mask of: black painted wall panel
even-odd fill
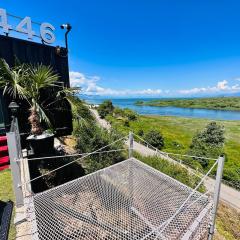
[[[60,56],[55,53],[55,47],[32,42],[13,38],[4,36],[0,36],[0,58],[4,58],[8,63],[12,67],[15,63],[15,58],[17,58],[20,62],[25,63],[37,64],[41,63],[44,65],[51,65],[54,70],[58,73],[59,77],[59,81],[63,82],[65,86],[69,86],[69,77],[68,58]],[[57,135],[66,135],[71,133],[72,129],[72,118],[70,106],[65,102],[65,109],[50,109],[49,114],[53,124],[53,126],[57,131]],[[29,106],[27,103],[21,100],[18,100],[18,104],[21,106],[19,114],[19,120],[21,132],[25,133],[29,133],[30,129],[27,118],[28,118]],[[6,128],[8,127],[10,121],[9,116],[8,105],[11,100],[8,96],[4,96],[1,98],[4,116],[5,124]],[[49,98],[48,102],[52,102],[54,94],[51,90],[42,93],[42,100]],[[2,95],[2,91],[0,91],[1,97]]]

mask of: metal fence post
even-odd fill
[[[215,225],[216,219],[217,210],[219,202],[221,186],[221,184],[223,172],[225,158],[224,156],[220,156],[218,159],[218,166],[217,170],[215,186],[214,191],[214,204],[212,214],[212,222],[209,231],[208,240],[212,240],[213,238],[214,233],[215,229]]]
[[[8,147],[10,162],[12,177],[13,181],[13,185],[16,201],[16,207],[20,207],[24,205],[23,200],[23,195],[22,188],[18,186],[22,185],[21,184],[21,175],[20,162],[18,161],[21,157],[22,156],[20,140],[17,119],[13,119],[12,125],[14,124],[15,126],[16,127],[6,134],[7,138]]]
[[[129,158],[132,158],[133,156],[133,141],[134,143],[133,133],[131,132],[129,132]]]

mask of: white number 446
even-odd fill
[[[55,37],[54,33],[53,33],[55,29],[54,26],[49,23],[42,23],[40,26],[40,36],[42,40],[46,43],[50,44],[54,42],[56,38]],[[15,31],[26,34],[28,37],[28,39],[33,39],[34,35],[35,37],[36,35],[32,28],[32,22],[30,17],[26,17],[20,21],[16,27]],[[13,28],[8,22],[7,13],[5,9],[1,9],[0,7],[0,27],[4,28],[3,29],[3,32],[9,34],[10,30],[14,29]]]

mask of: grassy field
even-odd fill
[[[129,127],[124,126],[124,122],[123,120],[108,116],[107,118],[112,124],[116,128],[122,132],[126,133],[130,130],[133,130],[137,134],[139,130],[143,130],[145,133],[151,129],[156,129],[160,131],[164,137],[165,141],[165,145],[163,150],[168,152],[183,153],[187,152],[193,136],[196,132],[202,130],[207,124],[211,120],[202,119],[186,118],[166,116],[139,116],[137,121],[129,121]],[[231,182],[235,183],[236,179],[240,182],[240,121],[216,121],[220,124],[225,126],[225,143],[224,150],[226,154],[227,158],[225,165],[224,172],[224,179]]]
[[[5,170],[0,172],[0,200],[4,201],[11,200],[14,202],[15,201],[12,186],[12,181],[11,174],[10,170]],[[16,236],[15,228],[13,222],[13,215],[12,217],[11,225],[10,227],[9,240],[15,240],[15,234]],[[14,213],[13,214],[14,216]]]
[[[240,97],[217,97],[215,98],[203,98],[183,99],[163,99],[147,101],[138,101],[137,100],[136,105],[144,106],[142,105],[149,106],[157,106],[162,107],[171,106],[187,108],[195,108],[210,109],[223,110],[227,110],[240,111]]]
[[[214,240],[240,240],[240,213],[229,207],[225,204],[220,202],[217,213],[216,228],[217,230],[214,236]]]

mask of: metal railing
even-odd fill
[[[127,149],[120,149],[104,150],[107,148],[120,141],[124,140],[129,139],[128,155],[130,159],[133,157],[134,145],[134,135],[131,131],[128,136],[125,136],[113,142],[94,151],[89,153],[73,154],[72,155],[54,156],[28,159],[29,161],[49,159],[54,159],[64,157],[81,157],[74,160],[52,170],[44,174],[22,183],[21,180],[21,170],[20,165],[22,158],[22,152],[20,140],[20,136],[19,132],[17,119],[13,118],[10,130],[7,134],[7,138],[9,150],[10,161],[12,173],[14,190],[16,198],[16,203],[17,207],[22,206],[24,201],[23,196],[22,187],[27,185],[36,180],[61,169],[75,162],[80,161],[92,155],[97,154],[113,152],[122,151]],[[217,209],[219,201],[220,192],[222,177],[224,162],[224,158],[225,157],[221,156],[217,159],[210,159],[215,161],[213,165],[210,169],[207,174],[204,175],[199,183],[193,191],[194,193],[198,187],[202,184],[204,180],[209,174],[216,165],[217,167],[217,171],[214,192],[214,205],[212,215],[212,223],[210,228],[209,235],[208,239],[211,240],[213,236],[216,216]],[[169,157],[170,153],[163,152],[152,146],[144,140],[143,140],[147,145],[152,147],[156,152],[161,154],[166,157]],[[193,156],[183,155],[190,157],[197,157]],[[169,223],[174,217],[169,219]],[[173,154],[174,155],[181,155],[179,154]],[[189,197],[185,200],[187,201]]]

